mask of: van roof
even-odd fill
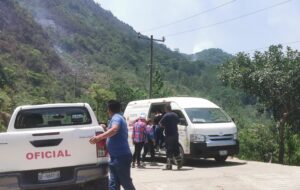
[[[149,99],[133,101],[128,103],[128,106],[138,105],[145,104],[157,103],[168,102],[176,102],[180,107],[185,108],[219,108],[219,106],[206,99],[193,97],[167,97],[165,98]]]

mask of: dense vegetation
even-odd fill
[[[12,108],[19,104],[24,104],[39,103],[57,100],[63,100],[65,96],[64,89],[67,90],[67,83],[63,78],[62,74],[66,69],[61,62],[57,54],[53,51],[52,46],[47,35],[40,26],[35,22],[31,16],[14,1],[5,0],[0,2],[0,90],[0,113],[10,112]]]
[[[223,71],[221,75],[224,82],[236,88],[241,88],[246,92],[255,96],[262,105],[264,106],[261,112],[269,112],[277,123],[278,137],[279,152],[278,159],[279,163],[284,163],[285,148],[286,150],[287,148],[288,162],[295,164],[300,160],[293,155],[299,155],[300,151],[298,147],[300,139],[299,133],[300,127],[300,53],[288,47],[285,53],[280,45],[277,46],[271,46],[268,51],[262,53],[256,51],[252,58],[248,55],[244,53],[239,54],[231,61],[223,66]],[[272,151],[276,150],[275,147],[270,146]]]
[[[211,49],[207,49],[192,55],[191,58],[195,60],[206,62],[206,63],[211,64],[219,65],[224,63],[233,58],[233,55],[227,53],[220,49],[212,48]]]
[[[108,99],[115,98],[119,99],[125,107],[128,102],[132,100],[147,98],[149,53],[149,41],[137,39],[137,34],[131,27],[115,18],[110,12],[103,9],[92,0],[1,0],[0,6],[0,113],[10,113],[17,105],[58,102],[89,102],[95,110],[100,121],[106,121],[105,103]],[[219,65],[225,63],[233,58],[237,63],[237,58],[218,49],[211,49],[187,56],[176,51],[172,51],[163,45],[154,43],[154,60],[155,68],[153,92],[153,97],[178,96],[194,96],[207,98],[215,102],[226,110],[235,120],[238,126],[241,144],[240,158],[268,161],[272,158],[277,163],[279,146],[275,120],[270,109],[263,105],[256,95],[247,90],[243,91],[226,86],[217,77],[224,68]],[[286,127],[285,137],[286,154],[288,158],[285,163],[300,164],[299,138],[293,127]],[[0,116],[0,127],[4,128],[3,121]]]

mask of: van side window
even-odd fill
[[[188,125],[187,122],[187,121],[185,117],[182,112],[183,111],[177,110],[171,110],[178,115],[180,120],[180,123],[178,124],[186,126]]]
[[[231,118],[225,114],[226,113],[219,108],[185,108],[185,110],[188,116],[192,123],[220,123],[231,122]]]

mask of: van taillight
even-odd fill
[[[99,141],[101,142],[96,143],[96,153],[98,158],[100,157],[104,157],[108,155],[108,153],[106,147],[106,141],[105,139],[103,140]],[[96,132],[96,136],[102,133],[104,132]]]

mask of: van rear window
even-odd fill
[[[21,110],[18,114],[16,118],[15,127],[17,129],[37,128],[48,127],[52,127],[63,126],[76,125],[91,124],[91,119],[90,115],[88,111],[85,107],[58,107],[54,108],[42,108],[25,110]]]

